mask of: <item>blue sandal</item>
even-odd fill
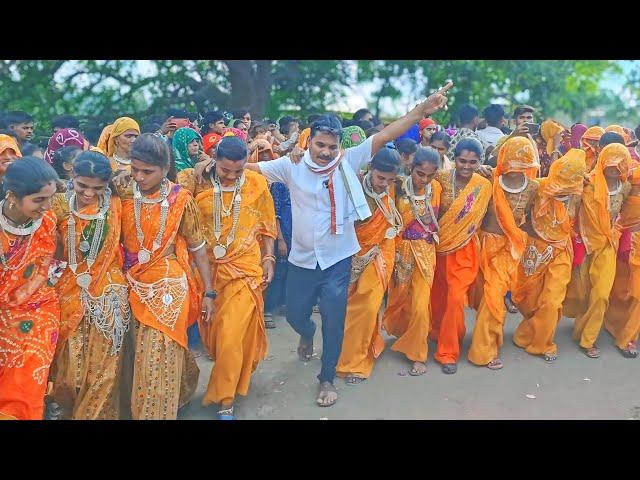
[[[222,410],[217,411],[218,419],[219,420],[236,420],[235,416],[233,414],[233,407],[230,407],[230,408]]]

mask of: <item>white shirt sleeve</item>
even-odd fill
[[[292,164],[289,157],[281,157],[271,161],[261,162],[258,164],[263,175],[269,183],[278,182],[288,185],[291,177],[291,170]]]
[[[372,142],[375,135],[368,138],[359,145],[349,148],[345,151],[345,160],[348,161],[352,169],[356,172],[364,168],[367,163],[371,160],[372,154]]]

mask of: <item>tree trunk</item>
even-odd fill
[[[266,109],[272,84],[272,60],[261,60],[257,61],[249,60],[237,60],[233,61],[225,61],[229,71],[229,79],[231,86],[231,110],[248,108],[255,117],[262,118]]]

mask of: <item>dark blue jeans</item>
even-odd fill
[[[269,313],[273,314],[278,307],[286,304],[286,282],[289,265],[287,261],[281,261],[278,259],[275,266],[275,270],[273,279],[266,291],[264,299],[265,303],[265,313]]]
[[[336,367],[342,348],[349,282],[351,269],[351,256],[322,271],[318,265],[314,270],[302,268],[289,263],[287,279],[287,321],[302,338],[308,341],[313,339],[316,327],[311,319],[312,309],[318,299],[321,318],[323,343],[321,360],[322,366],[318,378],[321,382],[325,381],[333,382],[336,371]]]

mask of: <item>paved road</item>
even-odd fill
[[[419,378],[406,375],[408,364],[399,353],[388,350],[393,339],[387,338],[387,348],[378,360],[371,378],[357,386],[348,386],[340,379],[335,379],[340,397],[337,404],[329,408],[319,408],[314,403],[320,366],[319,357],[306,364],[299,361],[295,352],[298,337],[282,317],[275,317],[277,328],[269,331],[269,354],[254,374],[248,396],[236,400],[236,416],[240,419],[470,419],[640,419],[640,359],[626,359],[618,352],[608,332],[602,331],[599,342],[602,353],[601,359],[589,359],[571,340],[572,320],[562,319],[557,334],[559,357],[555,364],[547,365],[541,358],[529,356],[510,341],[521,315],[509,315],[505,330],[505,344],[502,355],[504,370],[493,371],[470,364],[466,359],[475,312],[467,310],[466,319],[468,331],[463,347],[465,358],[459,363],[457,375],[444,375],[432,357],[434,348],[431,343],[427,373]],[[201,407],[201,401],[213,363],[205,355],[197,358],[201,371],[198,390],[192,402],[180,411],[179,419],[215,419],[215,407]],[[321,347],[318,328],[315,342],[317,355]],[[319,315],[314,315],[315,322],[319,324]]]

